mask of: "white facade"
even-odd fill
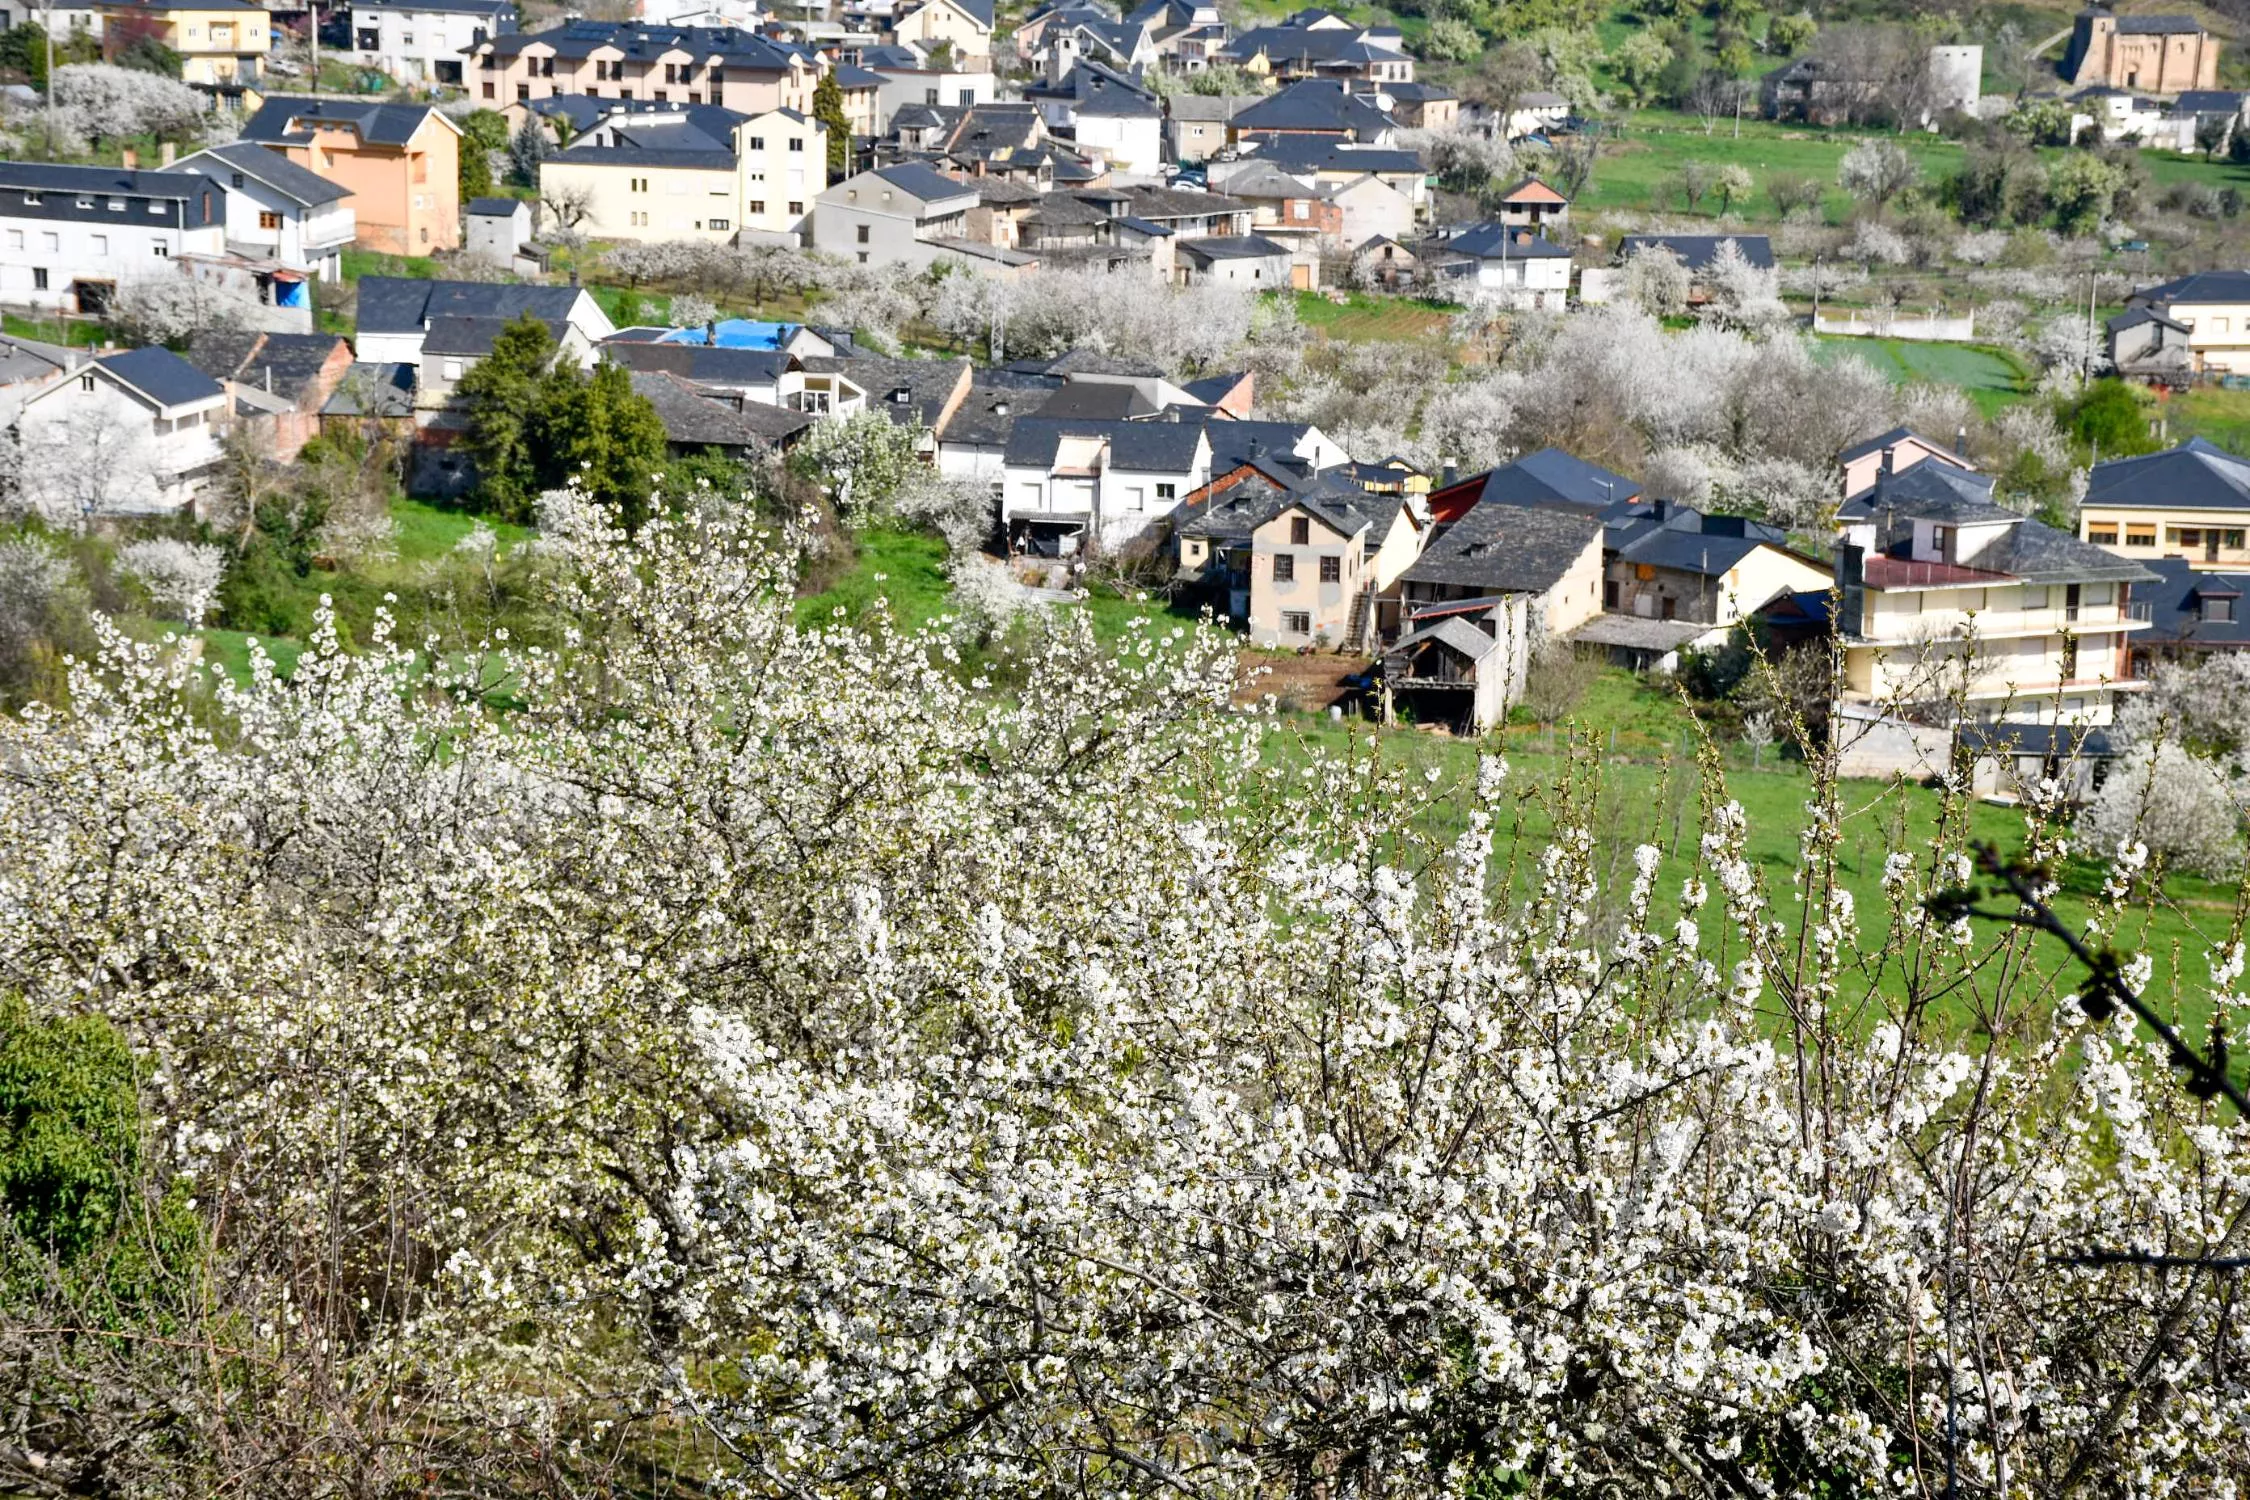
[[[1479,290],[1528,306],[1561,308],[1567,299],[1572,263],[1571,257],[1545,255],[1533,257],[1486,257],[1478,262],[1474,281]]]
[[[358,66],[377,69],[400,81],[463,84],[466,51],[495,35],[516,30],[516,11],[506,5],[419,5],[408,3],[358,4],[351,8],[352,60]]]
[[[1155,115],[1137,116],[1091,115],[1081,112],[1075,117],[1076,143],[1083,150],[1100,154],[1118,173],[1153,177],[1160,173],[1163,163],[1161,118]]]
[[[341,281],[341,252],[350,246],[356,235],[356,217],[349,196],[311,206],[206,152],[181,160],[171,171],[194,172],[217,184],[225,195],[224,240],[228,246],[270,259],[320,280]]]
[[[877,113],[876,133],[886,132],[899,107],[911,104],[956,107],[990,103],[995,99],[995,80],[991,71],[945,72],[931,70],[878,67],[870,69],[884,80],[876,96]]]
[[[1209,482],[1211,457],[1208,441],[1199,437],[1187,468],[1159,471],[1112,466],[1109,446],[1102,437],[1063,437],[1051,467],[1002,463],[1002,527],[1024,517],[1063,518],[1084,517],[1085,533],[1102,550],[1115,550],[1141,537],[1176,508],[1181,498]]]
[[[223,222],[187,229],[153,223],[122,209],[111,216],[93,219],[58,219],[0,215],[0,302],[49,310],[82,311],[81,297],[94,302],[125,283],[176,274],[173,258],[182,254],[223,255],[226,235]],[[72,197],[93,204],[127,200]]]
[[[224,393],[176,408],[162,407],[117,381],[98,364],[89,364],[28,399],[17,418],[16,431],[28,472],[70,465],[80,476],[56,481],[64,494],[74,495],[85,512],[98,515],[143,515],[169,513],[187,505],[220,457],[219,440],[229,409]]]

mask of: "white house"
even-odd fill
[[[397,80],[463,86],[464,53],[493,36],[517,30],[518,14],[510,0],[355,0],[350,9],[353,63],[380,70]]]
[[[535,217],[531,204],[523,200],[503,197],[479,197],[465,205],[463,219],[465,240],[464,253],[473,258],[504,267],[512,266],[518,253],[530,242],[535,230]]]
[[[1291,252],[1288,247],[1262,235],[1246,235],[1177,240],[1173,248],[1176,279],[1181,285],[1215,282],[1244,285],[1256,289],[1288,288],[1291,284]]]
[[[916,161],[864,172],[828,189],[817,198],[813,215],[812,246],[819,251],[862,264],[904,264],[927,267],[944,254],[943,242],[960,239],[966,232],[968,215],[980,202],[977,189]]]
[[[1191,492],[1209,482],[1213,452],[1202,423],[1192,421],[1081,421],[1028,417],[1015,421],[1007,437],[1002,466],[1002,522],[1011,547],[1038,555],[1065,556],[1092,549],[1115,551],[1144,538]]]
[[[370,275],[359,280],[355,355],[363,363],[421,363],[426,337],[433,323],[444,318],[507,322],[527,313],[561,331],[566,353],[583,363],[591,363],[594,347],[617,331],[587,290],[573,286],[547,286],[430,280]]]
[[[1514,305],[1561,311],[1567,303],[1573,254],[1533,231],[1487,222],[1445,242],[1445,252],[1470,258],[1464,269],[1480,291],[1499,296]]]
[[[15,422],[26,487],[44,492],[47,504],[65,503],[88,515],[146,515],[173,512],[189,504],[220,461],[219,439],[230,410],[224,386],[165,348],[143,348],[96,358],[26,399]]]
[[[341,254],[357,234],[351,191],[255,144],[235,143],[211,148],[182,159],[166,171],[195,174],[219,186],[225,195],[225,239],[228,249],[272,259],[282,266],[322,280],[341,280]]]
[[[195,174],[0,161],[0,303],[76,312],[99,311],[121,283],[174,273],[173,257],[186,253],[220,256],[226,249],[227,196],[217,184]]]

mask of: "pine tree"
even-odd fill
[[[492,353],[464,374],[456,390],[470,417],[465,446],[479,468],[483,501],[493,512],[512,519],[525,515],[539,478],[543,408],[549,405],[549,372],[557,350],[557,341],[544,323],[527,313],[504,328],[495,338]]]
[[[835,73],[831,70],[823,74],[815,88],[813,115],[826,131],[828,180],[832,183],[841,180],[848,172],[853,137],[844,109],[842,89]]]

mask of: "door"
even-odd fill
[[[1304,265],[1292,265],[1290,273],[1290,283],[1292,288],[1298,290],[1312,290],[1312,268]]]

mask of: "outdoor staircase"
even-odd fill
[[[1363,652],[1370,650],[1372,642],[1372,591],[1363,591],[1355,596],[1343,635],[1342,648],[1348,651]]]

